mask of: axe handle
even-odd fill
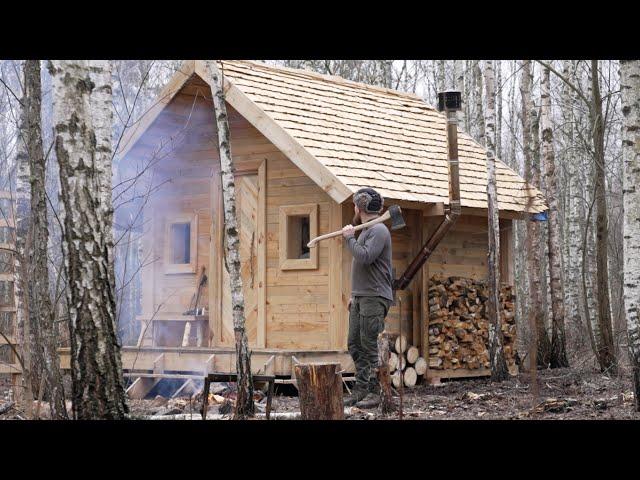
[[[355,226],[353,230],[358,231],[365,228],[385,221],[391,218],[390,212],[388,210],[379,217],[368,222]],[[310,248],[320,241],[338,236],[342,234],[342,229],[337,231],[319,236],[311,240],[306,246]]]

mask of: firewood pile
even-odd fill
[[[489,368],[488,337],[488,324],[486,308],[489,293],[485,284],[476,280],[460,277],[447,277],[435,276],[430,279],[429,296],[428,365],[430,369],[468,369]],[[516,350],[515,297],[511,286],[503,284],[500,293],[500,305],[505,358],[508,367],[514,366]]]
[[[390,348],[388,365],[392,383],[395,388],[400,388],[401,382],[405,386],[411,388],[415,386],[426,371],[427,367],[427,363],[425,359],[419,355],[419,349],[413,345],[409,345],[406,337],[393,334],[390,340]]]

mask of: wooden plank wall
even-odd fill
[[[315,270],[283,271],[279,269],[278,215],[280,206],[316,202],[319,206],[319,234],[328,233],[330,220],[341,226],[335,215],[331,220],[331,209],[336,207],[335,202],[234,109],[227,105],[231,132],[231,149],[237,171],[244,173],[258,171],[263,163],[266,167],[262,177],[266,185],[266,206],[258,216],[263,216],[266,228],[264,273],[266,293],[262,292],[264,323],[252,329],[253,333],[262,331],[262,347],[284,349],[325,350],[333,347],[337,330],[333,330],[334,339],[330,338],[329,243],[319,244],[319,268]],[[149,155],[159,143],[170,138],[176,144],[156,166],[156,171],[168,177],[187,172],[196,177],[181,184],[174,182],[166,187],[173,189],[168,202],[161,200],[162,191],[155,195],[160,200],[149,206],[149,213],[153,212],[153,241],[146,240],[148,244],[163,249],[163,240],[159,240],[160,224],[164,224],[165,208],[186,213],[196,210],[199,215],[199,235],[203,237],[198,246],[198,266],[206,265],[210,274],[210,307],[211,345],[233,345],[233,333],[228,320],[223,322],[217,311],[222,310],[222,240],[221,193],[219,183],[219,159],[209,89],[199,78],[194,77],[151,126],[132,151],[133,155]],[[150,316],[161,301],[165,301],[170,312],[180,313],[185,310],[196,287],[196,274],[167,277],[162,272],[162,257],[143,273],[145,315]],[[342,283],[333,280],[334,297]],[[334,316],[341,317],[340,308],[334,308]],[[177,288],[171,300],[167,302],[166,297]],[[148,300],[149,294],[153,297],[153,303]]]

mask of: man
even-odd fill
[[[342,232],[352,256],[352,291],[349,303],[349,322],[348,349],[356,367],[356,383],[352,393],[345,398],[344,405],[354,405],[360,408],[373,408],[380,404],[380,389],[376,373],[378,362],[377,337],[384,329],[384,320],[393,301],[392,284],[392,257],[391,236],[389,230],[383,222],[362,230],[356,240],[353,225],[344,226]],[[354,194],[354,224],[365,223],[376,218],[382,213],[384,201],[381,195],[372,188],[362,188]]]

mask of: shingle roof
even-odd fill
[[[435,198],[446,203],[448,199],[446,120],[444,115],[415,95],[349,81],[338,77],[244,61],[223,61],[223,75],[352,191],[364,186],[376,187],[386,198],[422,202],[433,202]],[[463,207],[486,208],[486,150],[463,131],[459,131],[459,146],[461,198]],[[499,206],[501,210],[520,212],[541,212],[547,209],[541,191],[527,186],[523,178],[499,160],[496,168]]]

